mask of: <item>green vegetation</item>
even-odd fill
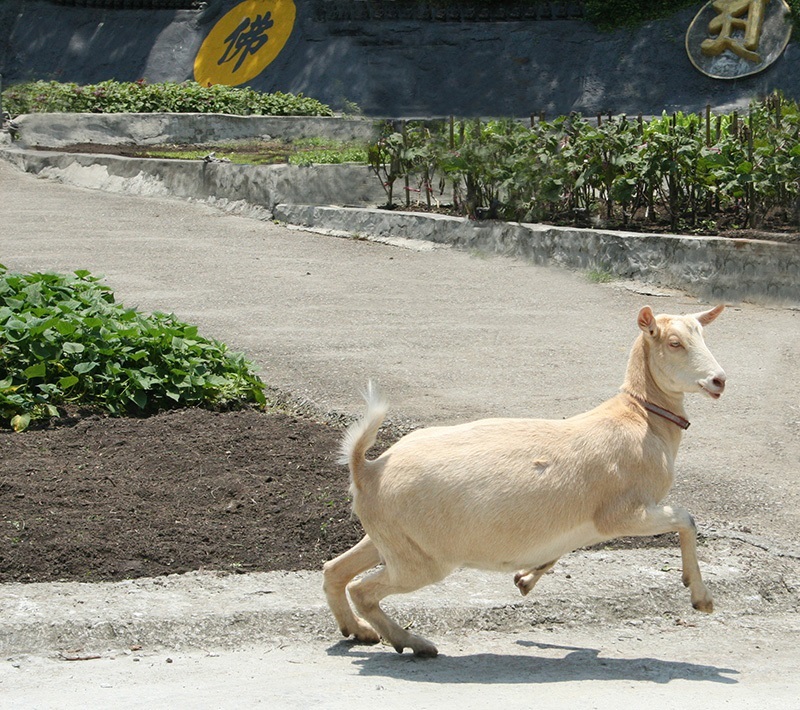
[[[83,112],[106,113],[134,112],[223,113],[239,115],[312,116],[330,116],[334,114],[328,106],[301,94],[263,93],[247,88],[238,88],[219,85],[204,87],[194,82],[150,84],[143,80],[135,82],[118,82],[110,80],[93,85],[81,86],[77,84],[39,81],[11,86],[3,92],[3,106],[12,116],[38,112]]]
[[[579,116],[560,117],[550,122],[541,120],[530,127],[511,121],[408,122],[399,126],[387,124],[382,138],[369,151],[369,163],[386,190],[388,203],[393,203],[395,183],[402,178],[423,194],[428,204],[444,195],[457,213],[477,218],[648,228],[663,224],[673,230],[707,230],[724,217],[729,228],[761,226],[767,218],[797,228],[800,218],[800,106],[777,95],[753,104],[745,115],[675,114],[645,121],[618,116],[589,121]]]
[[[793,38],[796,42],[799,32],[800,34],[800,0],[786,0],[787,3],[790,9],[790,14],[794,29]]]
[[[161,313],[145,315],[116,303],[110,289],[87,271],[76,271],[73,276],[47,273],[15,274],[0,264],[0,416],[19,432],[34,419],[58,416],[58,406],[67,403],[103,409],[114,415],[145,414],[182,406],[227,407],[247,402],[265,403],[264,385],[241,354],[230,353],[224,344],[201,337],[196,327],[178,321],[174,316]]]
[[[586,277],[591,283],[602,284],[613,282],[615,278],[613,274],[607,271],[600,269],[593,269],[586,272]]]

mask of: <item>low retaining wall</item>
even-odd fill
[[[0,156],[25,171],[68,184],[126,194],[234,202],[272,211],[278,203],[314,204],[376,205],[385,197],[382,187],[367,166],[352,164],[300,166],[286,165],[256,166],[198,160],[168,160],[88,154],[75,154],[0,147]]]

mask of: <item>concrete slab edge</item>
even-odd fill
[[[18,116],[14,120],[24,145],[56,147],[78,143],[91,143],[121,145],[192,144],[212,143],[278,138],[289,140],[312,137],[323,137],[341,141],[369,141],[378,137],[377,121],[362,118],[297,116],[246,116],[223,114],[185,113],[113,113],[105,114],[83,113],[35,113]]]

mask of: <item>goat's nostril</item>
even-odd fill
[[[724,390],[726,381],[724,377],[716,377],[712,379],[712,384],[716,386],[720,391]]]

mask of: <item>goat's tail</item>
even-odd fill
[[[367,403],[366,413],[358,420],[349,426],[341,443],[339,463],[348,464],[351,474],[353,487],[358,491],[363,490],[364,478],[368,465],[366,458],[366,453],[375,443],[378,431],[385,417],[388,407],[387,402],[383,399],[370,381],[363,395]]]

